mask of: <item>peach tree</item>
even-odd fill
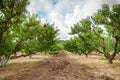
[[[94,36],[92,32],[91,23],[89,19],[89,17],[85,19],[83,19],[78,23],[73,25],[75,26],[71,27],[71,31],[70,34],[73,35],[77,34],[78,39],[79,37],[79,42],[76,44],[79,44],[78,47],[79,45],[79,49],[80,53],[82,53],[86,55],[86,58],[90,52],[95,51],[94,46],[98,46],[96,44],[92,44],[94,43],[92,39],[93,39]]]
[[[112,9],[110,9],[110,7],[106,4],[105,3],[102,7],[102,9],[100,9],[92,16],[92,20],[94,24],[93,25],[94,29],[95,28],[100,25],[104,26],[104,30],[105,28],[107,33],[104,37],[96,32],[96,30],[93,31],[99,40],[101,44],[100,49],[101,47],[101,52],[99,49],[99,53],[100,51],[107,59],[109,63],[113,63],[113,59],[115,58],[116,54],[118,54],[120,50],[119,46],[120,46],[119,42],[120,44],[120,4],[116,4],[112,6]]]
[[[17,24],[22,22],[22,19],[19,18],[24,16],[23,15],[26,13],[26,7],[29,3],[28,0],[16,0],[18,1],[14,0],[1,0],[0,3],[0,66],[4,66],[8,60],[11,54],[12,56],[13,52],[12,54],[13,49],[13,45],[15,45],[13,37],[13,35],[10,35],[13,33],[12,30],[17,27],[18,27]]]
[[[115,59],[116,54],[118,54],[120,50],[120,23],[119,25],[120,21],[120,6],[119,4],[113,5],[112,9],[111,10],[107,4],[104,4],[102,7],[102,9],[100,9],[92,16],[85,19],[83,19],[78,23],[74,25],[71,29],[71,34],[77,34],[80,39],[82,43],[84,43],[83,47],[85,52],[87,48],[89,50],[97,51],[105,56],[105,57],[108,61],[108,63],[112,64],[113,62],[114,57]]]
[[[40,33],[37,38],[38,38],[39,44],[39,49],[41,52],[45,52],[46,53],[52,51],[54,51],[55,47],[56,49],[56,45],[58,42],[58,38],[59,32],[58,34],[59,30],[60,29],[55,28],[54,25],[55,24],[51,24],[47,23],[43,25],[40,30],[41,30]]]

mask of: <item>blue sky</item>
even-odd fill
[[[71,36],[67,34],[70,32],[70,27],[74,24],[78,22],[83,18],[88,17],[86,16],[90,16],[98,10],[96,9],[100,9],[102,4],[109,4],[111,6],[114,4],[120,4],[120,0],[30,0],[30,4],[27,8],[30,13],[32,14],[35,13],[33,14],[38,14],[38,15],[40,19],[43,23],[47,22],[52,23],[54,22],[56,27],[57,26],[60,30],[60,35],[58,36],[62,39],[69,39]]]

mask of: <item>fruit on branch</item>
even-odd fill
[[[13,3],[8,4],[8,8],[12,9],[13,7],[14,9],[14,3],[12,2]]]

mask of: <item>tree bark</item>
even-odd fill
[[[108,56],[108,63],[111,64],[113,63],[113,60],[116,55],[118,52],[118,47],[119,39],[120,37],[116,36],[115,38],[116,42],[114,47],[114,51],[113,56],[112,54],[109,58]]]
[[[86,54],[86,58],[88,58],[88,54]]]
[[[111,64],[113,64],[113,59],[111,57],[109,60],[108,58],[108,63]]]
[[[32,54],[30,54],[29,56],[30,60],[32,58]]]
[[[2,47],[1,43],[2,45],[2,37],[3,33],[1,31],[0,34],[0,48]]]
[[[87,58],[88,58],[88,54],[90,53],[84,53],[86,57]]]
[[[10,58],[4,55],[0,55],[0,67],[1,67],[5,66],[9,59]]]

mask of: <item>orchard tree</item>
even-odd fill
[[[34,53],[38,52],[39,47],[39,43],[37,39],[31,39],[33,40],[29,39],[31,40],[28,39],[26,42],[25,41],[21,47],[21,51],[20,49],[21,52],[25,52],[25,54],[30,56],[30,58],[32,58],[32,54],[36,54]]]
[[[15,23],[12,21],[15,17],[17,22],[18,21],[19,23],[19,18],[21,15],[22,14],[26,12],[26,7],[28,3],[28,0],[16,0],[18,1],[14,0],[1,0],[2,6],[0,8],[0,46],[2,43],[2,37],[5,32],[7,32],[7,30],[9,30],[12,26],[12,25],[17,23],[18,22]]]
[[[69,40],[66,40],[64,43],[64,49],[68,51],[72,52],[76,54],[81,54],[80,47],[80,41],[78,37],[74,37]]]
[[[26,13],[26,7],[29,3],[28,0],[16,0],[18,1],[14,0],[1,0],[0,3],[0,66],[4,66],[8,60],[10,56],[12,53],[12,48],[13,50],[12,46],[15,45],[12,33],[13,33],[11,30],[17,27],[19,26],[16,26],[17,24],[22,22],[23,21],[19,18],[24,16],[22,15]]]
[[[77,34],[82,41],[83,44],[90,48],[87,48],[94,51],[95,50],[99,52],[100,53],[104,54],[104,55],[110,64],[114,62],[112,61],[118,53],[120,50],[119,45],[120,47],[120,23],[119,25],[120,21],[120,6],[119,4],[115,5],[113,5],[112,10],[110,10],[108,5],[104,4],[102,7],[102,9],[99,9],[97,13],[95,13],[90,19],[90,17],[86,19],[82,19],[79,24],[74,25],[71,29],[71,34]]]
[[[71,33],[69,34],[73,35],[77,34],[78,38],[79,38],[79,42],[76,44],[79,44],[79,51],[87,56],[85,57],[88,57],[88,54],[96,49],[93,47],[98,45],[94,44],[93,40],[92,40],[94,36],[93,31],[92,33],[91,23],[89,19],[89,17],[85,19],[82,19],[79,23],[75,24],[72,28],[71,26]]]
[[[116,4],[112,6],[112,8],[111,10],[107,4],[104,4],[102,7],[102,9],[99,9],[97,13],[96,13],[92,16],[93,26],[95,28],[99,25],[105,26],[103,27],[105,28],[107,33],[106,37],[101,35],[102,34],[99,34],[95,31],[97,30],[93,30],[96,36],[98,37],[101,44],[100,49],[101,47],[101,52],[99,49],[99,52],[103,53],[106,58],[107,58],[109,63],[113,63],[112,59],[113,60],[115,58],[116,54],[118,54],[120,50],[119,46],[120,46],[119,42],[120,44],[120,4]]]
[[[27,17],[25,18],[23,23],[18,25],[20,26],[16,28],[14,28],[12,35],[14,35],[14,40],[15,38],[14,42],[16,42],[16,44],[13,49],[14,49],[13,52],[14,53],[15,53],[22,50],[23,51],[27,54],[28,54],[32,55],[30,54],[34,53],[34,49],[36,52],[35,47],[36,49],[36,45],[38,45],[37,42],[38,42],[37,37],[39,34],[41,30],[40,29],[41,25],[40,20],[37,20],[37,16],[35,15],[27,15],[29,16],[25,16]]]
[[[39,45],[39,49],[41,52],[45,52],[46,53],[50,51],[53,51],[58,41],[58,36],[59,32],[58,34],[59,30],[60,29],[54,28],[54,27],[53,23],[52,25],[48,23],[47,23],[43,25],[40,30],[41,30],[39,35],[38,36]]]

